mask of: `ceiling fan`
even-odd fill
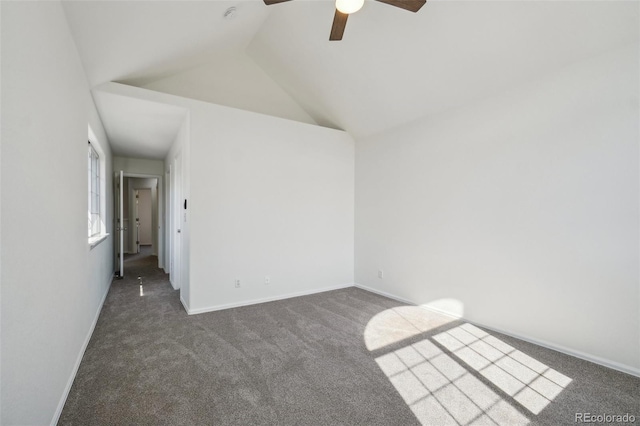
[[[365,0],[336,0],[336,9],[330,35],[330,41],[337,41],[342,40],[347,21],[349,14],[356,12],[363,6]],[[376,0],[378,1],[393,6],[413,12],[417,12],[426,2],[426,0]],[[265,5],[271,5],[289,1],[291,0],[264,0]]]

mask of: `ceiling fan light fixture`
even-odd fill
[[[356,12],[361,9],[364,4],[364,0],[336,0],[336,9],[340,12],[346,14],[350,14]]]

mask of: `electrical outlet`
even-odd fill
[[[270,278],[269,276],[265,276],[264,282],[266,286],[267,285],[270,284]]]
[[[235,287],[238,288],[241,286],[240,283],[240,279],[235,279]]]
[[[383,270],[378,270],[378,278],[382,279],[384,277],[384,273]]]

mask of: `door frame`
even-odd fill
[[[156,178],[158,183],[157,196],[157,215],[158,219],[157,223],[159,228],[157,233],[158,237],[158,245],[157,249],[158,257],[158,268],[163,269],[165,264],[165,256],[164,249],[166,238],[168,237],[167,233],[168,227],[166,222],[165,224],[164,199],[164,175],[132,173],[124,172],[122,177],[139,178]]]
[[[114,211],[114,225],[115,237],[114,252],[116,263],[116,278],[121,279],[124,277],[124,230],[127,228],[124,228],[123,205],[124,183],[124,178],[123,171],[122,170],[114,172]]]
[[[169,197],[169,207],[168,212],[170,216],[170,240],[169,253],[170,259],[169,276],[172,287],[177,290],[181,288],[182,282],[182,262],[183,258],[182,237],[183,226],[182,215],[182,203],[184,191],[183,177],[182,153],[180,149],[173,157],[170,163],[169,170],[170,188]]]

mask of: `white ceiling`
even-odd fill
[[[505,90],[572,63],[606,51],[621,44],[638,40],[638,2],[568,1],[549,2],[521,1],[429,1],[416,15],[378,2],[367,2],[361,11],[349,17],[343,42],[327,42],[333,7],[320,2],[295,2],[278,5],[248,48],[248,54],[319,123],[344,129],[356,137],[369,135],[435,113],[460,106]]]
[[[118,156],[137,158],[164,159],[176,137],[187,113],[184,108],[115,94],[100,90],[94,90],[93,96],[104,126],[106,130],[113,153]]]
[[[366,136],[501,92],[573,63],[628,43],[638,43],[639,4],[634,1],[481,1],[431,0],[416,14],[368,0],[363,9],[349,18],[343,42],[329,42],[328,38],[334,11],[334,1],[294,1],[266,7],[261,0],[230,1],[65,1],[65,11],[91,84],[95,86],[108,81],[115,81],[255,111],[347,130],[356,137]],[[105,111],[106,103],[97,102],[110,140],[116,136],[111,128],[117,115]],[[258,80],[255,72],[228,72],[246,61],[254,61],[262,74]],[[221,16],[230,5],[238,8],[235,19],[225,20]],[[273,100],[271,108],[269,102],[256,103],[258,92]],[[236,65],[222,66],[221,62],[240,57]],[[117,140],[114,150],[119,156],[125,144]],[[126,138],[128,144],[136,144],[131,135]],[[142,149],[136,149],[137,154],[145,156]],[[124,141],[123,131],[117,132]]]
[[[93,87],[106,82],[115,81],[127,84],[142,85],[152,81],[207,62],[215,61],[219,55],[244,50],[271,11],[260,1],[248,0],[226,1],[146,1],[142,0],[124,1],[110,0],[102,1],[82,0],[78,1],[64,0],[63,4],[69,25],[84,64],[90,83]],[[238,9],[234,19],[224,19],[223,14],[231,5]]]
[[[231,55],[218,55],[218,60],[152,82],[141,86],[147,89],[203,101],[210,102],[232,107],[312,124],[317,124],[311,116],[304,111],[296,101],[292,98],[251,59],[243,53]]]

